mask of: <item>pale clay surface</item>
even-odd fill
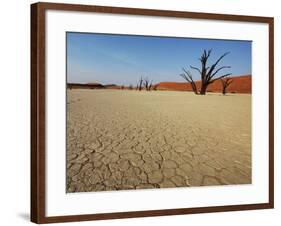
[[[251,184],[251,95],[231,94],[224,96],[217,94],[209,94],[205,96],[197,96],[190,92],[157,91],[99,90],[74,90],[67,90],[67,192],[105,191],[111,190],[178,187],[212,185],[243,184]]]

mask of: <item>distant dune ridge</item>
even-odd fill
[[[233,80],[232,82],[227,88],[227,92],[230,93],[243,93],[250,94],[252,91],[252,76],[250,75],[240,75],[242,76],[229,77]],[[156,90],[169,91],[192,91],[192,88],[190,83],[184,82],[161,82],[153,85],[156,86]],[[84,89],[120,89],[123,87],[113,84],[103,85],[99,83],[88,83],[84,84],[78,83],[69,83],[68,82],[67,87],[71,89],[73,88]],[[222,85],[220,80],[218,80],[208,86],[207,92],[218,92],[218,93],[222,92]],[[198,90],[199,90],[201,85],[201,81],[196,81],[196,85]],[[124,89],[128,89],[128,87],[124,87]]]
[[[252,87],[251,82],[252,84],[252,79],[251,75],[241,75],[243,76],[238,76],[232,77],[230,78],[234,81],[227,88],[227,92],[232,93],[251,93]],[[157,84],[156,83],[157,89],[157,90],[161,90],[180,91],[192,91],[192,88],[190,83],[182,82],[161,82]],[[207,91],[210,92],[221,92],[222,90],[222,85],[220,80],[218,80],[213,83],[209,85]],[[200,81],[196,81],[197,90],[198,89],[200,89],[201,83]]]
[[[99,89],[106,88],[105,86],[99,83],[89,83],[85,84],[81,83],[67,83],[67,88],[74,89],[72,88],[81,89]]]

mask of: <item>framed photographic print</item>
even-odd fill
[[[274,208],[273,155],[273,18],[263,17],[112,7],[47,3],[31,4],[31,220],[36,223],[45,223],[139,217]]]

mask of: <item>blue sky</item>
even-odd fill
[[[231,73],[234,75],[251,74],[251,41],[221,40],[201,39],[161,37],[126,35],[117,35],[67,32],[67,83],[85,83],[96,82],[104,84],[135,85],[140,76],[148,77],[155,83],[163,81],[169,81],[184,82],[183,78],[178,75],[182,73],[182,67],[188,68],[192,73],[195,80],[199,79],[199,75],[197,71],[190,69],[189,65],[195,66],[200,68],[200,62],[198,59],[201,55],[204,49],[212,49],[212,53],[209,59],[209,64],[214,62],[220,56],[226,52],[231,52],[221,61],[220,65],[232,66],[221,73]]]

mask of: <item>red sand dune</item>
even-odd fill
[[[232,93],[251,93],[251,89],[252,79],[251,75],[242,75],[244,76],[239,76],[231,77],[233,81],[232,82],[227,88],[227,92]],[[161,82],[157,84],[156,83],[157,89],[158,90],[162,90],[181,91],[192,91],[192,88],[190,83],[182,82]],[[207,91],[210,92],[221,92],[222,88],[222,86],[221,81],[218,80],[213,83],[209,85]],[[199,91],[200,89],[201,83],[200,81],[196,81],[196,85],[198,89]]]

